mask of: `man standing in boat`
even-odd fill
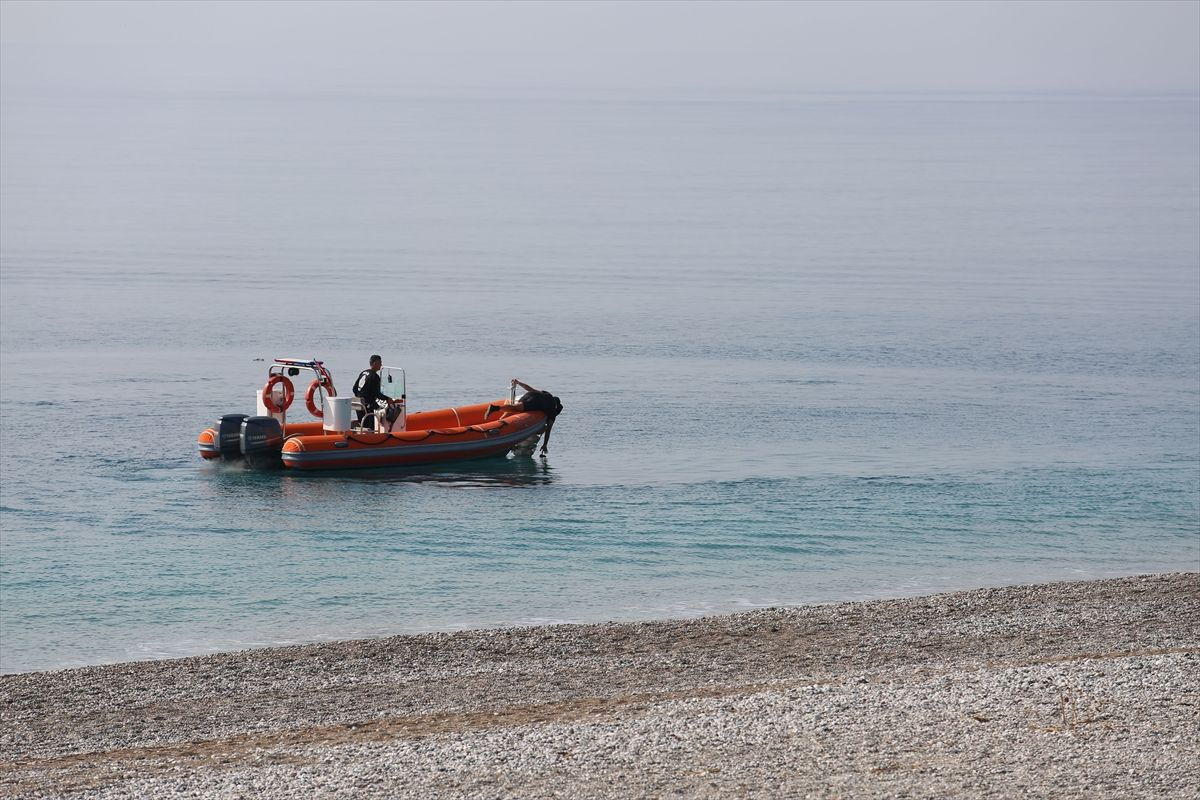
[[[382,367],[382,359],[379,354],[370,356],[368,369],[361,372],[356,381],[353,388],[353,394],[362,400],[363,409],[358,413],[358,420],[360,427],[365,416],[372,415],[380,406],[380,399],[386,403],[391,403],[392,399],[381,392],[381,380],[379,372]],[[374,428],[374,420],[372,416],[371,425]]]
[[[485,421],[492,413],[499,412],[517,413],[529,411],[542,411],[546,416],[545,433],[540,450],[540,455],[545,456],[548,451],[548,444],[554,421],[563,408],[560,399],[545,390],[537,389],[513,377],[512,384],[521,386],[527,392],[513,404],[489,405],[485,411],[484,417]]]

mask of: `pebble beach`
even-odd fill
[[[420,797],[1150,797],[1195,798],[1200,781],[1200,573],[1179,573],[969,591],[918,598],[770,609],[690,620],[494,629],[308,645],[0,677],[0,795],[7,797]]]

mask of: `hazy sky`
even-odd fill
[[[851,2],[246,2],[218,1],[63,2],[0,0],[0,85],[10,93],[57,87],[81,89],[284,90],[495,88],[711,88],[819,91],[1071,91],[1200,92],[1200,0],[1075,0],[1068,2],[891,0]]]

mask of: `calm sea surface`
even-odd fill
[[[9,672],[200,653],[279,643],[537,622],[681,617],[773,605],[896,596],[1010,583],[1200,568],[1200,106],[1195,98],[982,96],[560,95],[526,93],[501,96],[5,97],[0,121],[0,669]],[[322,357],[345,392],[371,352],[407,370],[414,410],[498,398],[513,375],[556,392],[564,402],[548,461],[516,458],[438,468],[325,475],[261,474],[200,463],[194,437],[223,413],[249,411],[272,356]]]

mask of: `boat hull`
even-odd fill
[[[544,430],[545,420],[539,411],[508,418],[498,425],[481,425],[386,434],[359,433],[290,437],[284,444],[282,458],[284,466],[291,469],[314,470],[417,465],[482,458],[501,455]]]

